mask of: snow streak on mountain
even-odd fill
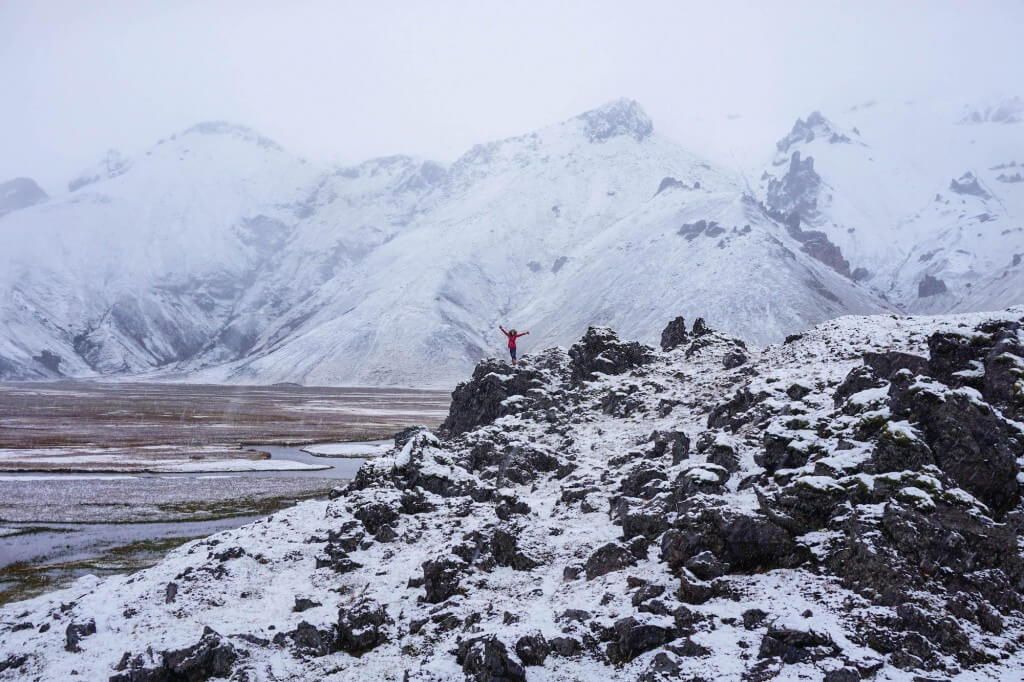
[[[637,103],[621,99],[570,120],[518,137],[475,146],[450,165],[402,156],[373,159],[353,167],[325,169],[300,159],[248,128],[221,122],[203,123],[163,140],[134,159],[112,152],[51,197],[28,178],[0,184],[0,379],[125,375],[175,380],[258,383],[447,385],[482,357],[500,351],[499,322],[531,330],[530,348],[569,343],[591,324],[610,324],[627,335],[653,341],[666,318],[713,311],[717,327],[761,345],[838,315],[896,310],[966,310],[1014,304],[1024,289],[1024,182],[1024,130],[1019,99],[939,113],[927,108],[862,106],[833,120],[815,112],[778,143],[756,187],[661,136]]]

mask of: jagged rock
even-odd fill
[[[165,603],[169,604],[175,602],[178,590],[178,584],[172,581],[168,583],[165,589]]]
[[[709,327],[707,325],[703,317],[698,317],[694,322],[691,331],[692,336],[697,337],[701,337],[710,334],[713,330]]]
[[[579,655],[582,651],[582,645],[578,640],[572,637],[562,636],[549,639],[552,653],[564,658],[570,658]]]
[[[827,634],[820,634],[813,631],[805,631],[769,626],[768,632],[764,636],[758,654],[759,658],[777,657],[781,659],[783,663],[791,664],[837,656],[842,651]]]
[[[126,670],[110,677],[108,682],[177,682],[185,679],[191,682],[201,682],[213,678],[227,677],[239,655],[229,643],[222,640],[220,635],[207,627],[198,643],[184,649],[164,651],[161,656],[162,661],[160,665],[146,668],[144,660],[141,656],[132,659]]]
[[[596,373],[616,375],[651,362],[654,358],[652,349],[636,342],[621,342],[613,330],[603,327],[590,327],[580,341],[573,345],[569,350],[571,375],[573,382],[577,383],[594,379]]]
[[[811,389],[797,383],[794,383],[789,386],[786,391],[787,396],[792,400],[801,400],[812,391]]]
[[[662,332],[660,345],[662,350],[666,352],[678,347],[688,342],[688,335],[685,320],[681,315],[669,322]]]
[[[717,508],[699,508],[681,516],[670,530],[665,532],[661,545],[661,558],[675,571],[691,558],[707,551],[729,566],[733,572],[755,572],[785,567],[795,567],[808,559],[807,552],[799,547],[785,530],[770,520],[756,516],[737,514]]]
[[[28,660],[28,656],[25,655],[11,654],[6,659],[0,660],[0,674],[8,670],[16,670],[21,668]]]
[[[514,395],[525,396],[528,391],[541,383],[540,373],[521,365],[515,370],[505,362],[493,359],[485,359],[477,365],[470,380],[459,384],[452,393],[452,401],[448,415],[441,427],[441,432],[453,435],[458,435],[492,422],[499,417],[519,411],[505,400]]]
[[[1016,433],[986,405],[978,402],[969,394],[916,383],[908,373],[896,374],[890,386],[890,408],[895,418],[912,417],[920,429],[940,468],[951,476],[959,485],[973,494],[998,513],[1007,511],[1016,505],[1021,494],[1016,478],[1020,470],[1016,460],[1024,453],[1024,443]]]
[[[896,351],[889,351],[885,352],[868,352],[863,355],[864,364],[871,369],[874,376],[880,379],[887,379],[897,372],[905,369],[914,374],[927,375],[929,364],[927,359],[917,355]]]
[[[667,481],[668,475],[662,470],[649,462],[641,462],[622,478],[619,488],[620,495],[648,499],[653,498],[662,487],[657,483]],[[654,481],[656,485],[650,485]]]
[[[919,439],[909,437],[901,431],[896,432],[884,427],[879,434],[873,448],[869,467],[870,471],[876,473],[902,471],[906,470],[918,471],[927,466],[935,464],[935,458],[929,446]]]
[[[65,632],[65,650],[72,652],[77,652],[81,651],[79,644],[86,637],[96,633],[96,624],[92,618],[84,622],[74,622],[68,625]]]
[[[861,673],[855,668],[847,667],[837,669],[826,672],[823,678],[823,682],[860,682],[861,678]]]
[[[853,394],[872,388],[879,388],[884,385],[884,381],[880,379],[870,367],[866,366],[860,366],[851,370],[837,388],[833,396],[833,401],[836,408],[840,405]]]
[[[387,626],[392,622],[384,607],[368,599],[364,599],[350,608],[339,610],[339,615],[337,627],[337,646],[341,650],[354,655],[358,655],[370,650],[388,641]]]
[[[527,571],[537,567],[540,563],[529,557],[518,549],[516,536],[502,529],[498,529],[493,534],[490,545],[492,555],[499,566],[511,567],[516,570]]]
[[[635,564],[637,560],[629,550],[615,543],[609,543],[595,550],[588,559],[585,565],[587,580],[592,580],[608,573],[626,568]]]
[[[764,391],[753,395],[747,387],[738,390],[730,400],[716,406],[709,415],[707,421],[708,428],[728,428],[732,431],[736,431],[740,427],[752,420],[756,416],[748,413],[752,408],[762,402],[769,396]]]
[[[677,464],[681,461],[689,456],[690,445],[690,439],[683,431],[653,431],[650,438],[654,443],[652,451],[653,456],[660,458],[667,452],[671,452],[673,465]]]
[[[325,547],[323,555],[317,556],[315,564],[316,568],[330,568],[340,574],[351,572],[363,566],[349,557],[348,553],[342,545],[330,541]]]
[[[728,370],[738,367],[746,363],[748,359],[746,355],[738,351],[729,351],[723,358],[723,367]]]
[[[398,512],[388,504],[383,502],[372,502],[357,509],[353,515],[354,517],[362,522],[365,529],[371,534],[375,535],[385,526],[389,526],[398,520],[399,516]]]
[[[953,192],[959,194],[977,196],[985,199],[990,198],[990,194],[982,188],[976,176],[972,172],[967,171],[959,178],[950,180],[949,189]]]
[[[615,640],[608,645],[605,652],[609,660],[615,663],[624,663],[632,660],[641,654],[673,640],[677,636],[673,629],[651,624],[644,624],[631,617],[626,617],[616,621],[614,625]]]
[[[743,612],[742,617],[743,625],[745,629],[750,630],[754,629],[763,623],[763,622],[768,615],[764,610],[754,608]]]
[[[321,606],[321,603],[307,598],[296,596],[294,599],[294,605],[292,610],[295,612],[302,612],[315,607]]]
[[[545,661],[552,648],[542,634],[538,633],[534,633],[520,637],[515,646],[516,653],[520,660],[524,666],[543,666]]]
[[[424,562],[422,566],[425,593],[424,600],[431,603],[439,603],[458,593],[460,588],[460,577],[464,564],[445,558]]]
[[[459,644],[456,655],[456,660],[462,667],[467,679],[477,682],[525,682],[526,676],[522,666],[511,659],[503,642],[491,635],[469,639]]]
[[[334,644],[332,633],[323,631],[303,620],[287,637],[291,639],[297,652],[316,657],[324,656],[331,653]]]
[[[755,462],[764,468],[770,475],[782,469],[792,469],[804,466],[807,462],[809,457],[808,452],[795,446],[795,442],[793,438],[779,433],[765,432],[763,439],[764,450],[763,454],[759,453],[754,456]]]
[[[728,572],[729,566],[720,561],[709,551],[704,551],[689,559],[685,564],[685,568],[702,580],[710,580],[720,577]]]

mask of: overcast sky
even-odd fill
[[[204,120],[222,119],[249,125],[312,161],[353,162],[377,155],[406,153],[450,161],[474,143],[521,133],[561,120],[623,95],[637,99],[652,117],[657,129],[703,153],[770,148],[798,115],[873,99],[942,95],[965,98],[1024,93],[1021,47],[1024,7],[1022,0],[840,2],[823,0],[767,2],[477,1],[200,1],[0,0],[0,181],[20,174],[35,177],[51,194],[63,190],[68,178],[112,147],[135,154],[170,133]],[[719,126],[729,114],[742,116],[743,128]]]

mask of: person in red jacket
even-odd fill
[[[512,360],[512,364],[515,365],[517,358],[517,347],[516,343],[518,338],[530,333],[527,331],[520,333],[513,329],[507,331],[499,324],[499,328],[507,338],[508,344],[508,349]]]

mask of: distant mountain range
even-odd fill
[[[623,99],[530,134],[475,146],[450,165],[402,156],[373,159],[354,167],[328,168],[309,163],[246,127],[220,122],[203,123],[169,137],[133,159],[113,152],[50,197],[27,177],[0,184],[0,379],[112,376],[211,382],[443,386],[466,374],[481,357],[503,351],[498,323],[532,331],[523,350],[572,342],[591,324],[613,325],[625,335],[653,341],[670,316],[706,317],[718,328],[757,344],[774,342],[823,320],[850,313],[961,311],[1000,308],[1024,301],[1024,101],[1013,99],[960,109],[866,103],[831,118],[814,111],[765,152],[763,165],[753,177],[697,157],[658,133],[637,102]]]

